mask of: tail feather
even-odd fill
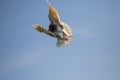
[[[63,47],[67,45],[71,42],[71,39],[65,40],[57,39],[57,43],[56,46],[59,47]]]
[[[57,43],[56,46],[59,47],[64,47],[65,45],[63,40],[57,39]]]

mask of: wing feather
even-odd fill
[[[50,4],[49,5],[49,20],[52,22],[60,23],[61,21],[58,13],[56,9]]]

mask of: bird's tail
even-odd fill
[[[57,38],[57,42],[56,46],[59,47],[64,47],[65,45],[65,44],[64,40],[58,39]]]
[[[70,37],[63,39],[59,39],[58,37],[56,46],[59,47],[63,47],[69,44],[70,43],[72,38]]]

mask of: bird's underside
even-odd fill
[[[46,28],[38,24],[33,25],[35,26],[33,27],[40,32],[42,32],[46,34],[55,38],[57,38],[57,45],[56,43],[57,47],[62,47],[67,45],[71,42],[72,38],[73,35],[71,30],[69,26],[65,23],[61,21],[58,13],[54,7],[50,4],[49,5],[49,17],[50,23],[48,31],[47,29],[44,29]]]

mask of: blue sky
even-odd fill
[[[58,11],[60,16],[62,20],[68,24],[72,28],[74,36],[72,41],[70,45],[63,48],[56,48],[56,39],[41,33],[37,32],[32,26],[32,25],[37,23],[43,25],[47,28],[49,24],[48,15],[48,6],[45,0],[0,0],[0,25],[1,23],[0,30],[0,80],[120,80],[120,30],[120,0],[49,0]]]

